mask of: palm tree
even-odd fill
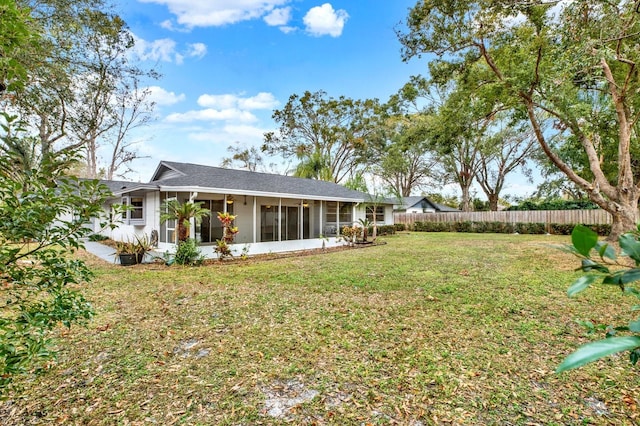
[[[203,202],[194,202],[190,201],[182,203],[175,199],[171,199],[164,202],[161,208],[163,212],[160,216],[161,223],[163,223],[169,220],[176,220],[177,231],[176,236],[178,242],[186,241],[189,237],[190,221],[193,218],[198,220],[207,215],[211,214],[210,210],[202,207]]]

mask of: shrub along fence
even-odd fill
[[[397,226],[403,225],[407,230],[432,232],[468,232],[491,233],[555,234],[570,234],[575,224],[585,224],[601,235],[609,235],[611,228],[611,217],[605,210],[550,210],[548,211],[511,211],[489,212],[458,212],[436,213],[396,213],[393,218]]]

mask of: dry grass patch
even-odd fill
[[[185,268],[154,265],[125,268],[89,260],[98,275],[85,291],[98,312],[89,327],[60,332],[58,361],[43,375],[18,382],[23,388],[0,406],[0,415],[10,424],[184,424],[193,425],[288,424],[399,424],[408,425],[449,424],[632,424],[637,420],[638,370],[619,357],[602,361],[577,371],[556,375],[552,372],[564,356],[590,338],[575,322],[578,318],[604,324],[630,316],[624,299],[614,291],[597,288],[576,299],[567,299],[566,289],[575,276],[575,260],[549,246],[569,242],[567,237],[508,235],[414,234],[386,237],[386,245],[364,249],[255,262]]]

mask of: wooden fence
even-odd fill
[[[406,225],[411,225],[416,222],[496,222],[509,223],[582,224],[612,224],[611,215],[604,210],[597,209],[595,210],[556,210],[534,211],[502,211],[494,212],[490,211],[474,212],[452,212],[430,213],[394,213],[394,223],[402,223]]]

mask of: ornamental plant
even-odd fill
[[[360,235],[361,229],[357,226],[344,226],[341,231],[341,235],[347,243],[349,245],[353,245],[356,241],[359,235]]]
[[[239,231],[238,226],[233,226],[233,222],[237,216],[226,213],[218,212],[217,216],[223,227],[223,234],[222,239],[216,241],[217,245],[214,249],[218,256],[219,260],[222,260],[227,257],[233,256],[232,252],[229,246],[234,240]]]
[[[613,247],[605,242],[598,241],[598,235],[591,229],[582,225],[577,225],[572,232],[572,245],[565,249],[580,258],[581,266],[577,269],[585,273],[568,288],[568,296],[573,297],[584,291],[594,284],[599,282],[604,285],[619,289],[622,294],[640,300],[640,293],[638,282],[640,278],[640,225],[636,231],[623,234],[618,238],[619,248],[618,254]],[[560,372],[578,367],[612,354],[628,351],[630,361],[634,366],[640,359],[640,318],[632,317],[627,324],[617,325],[610,325],[605,328],[605,339],[585,344],[564,359],[556,371]],[[631,307],[632,312],[640,312],[640,304],[636,304]],[[591,329],[595,329],[594,325],[587,324]]]
[[[210,211],[206,208],[202,207],[203,202],[195,202],[189,201],[185,202],[181,202],[175,199],[170,199],[162,203],[160,219],[162,223],[171,220],[175,220],[177,228],[176,237],[176,243],[186,241],[189,237],[189,232],[192,218],[196,220],[196,221],[201,219],[205,216],[210,215]]]

